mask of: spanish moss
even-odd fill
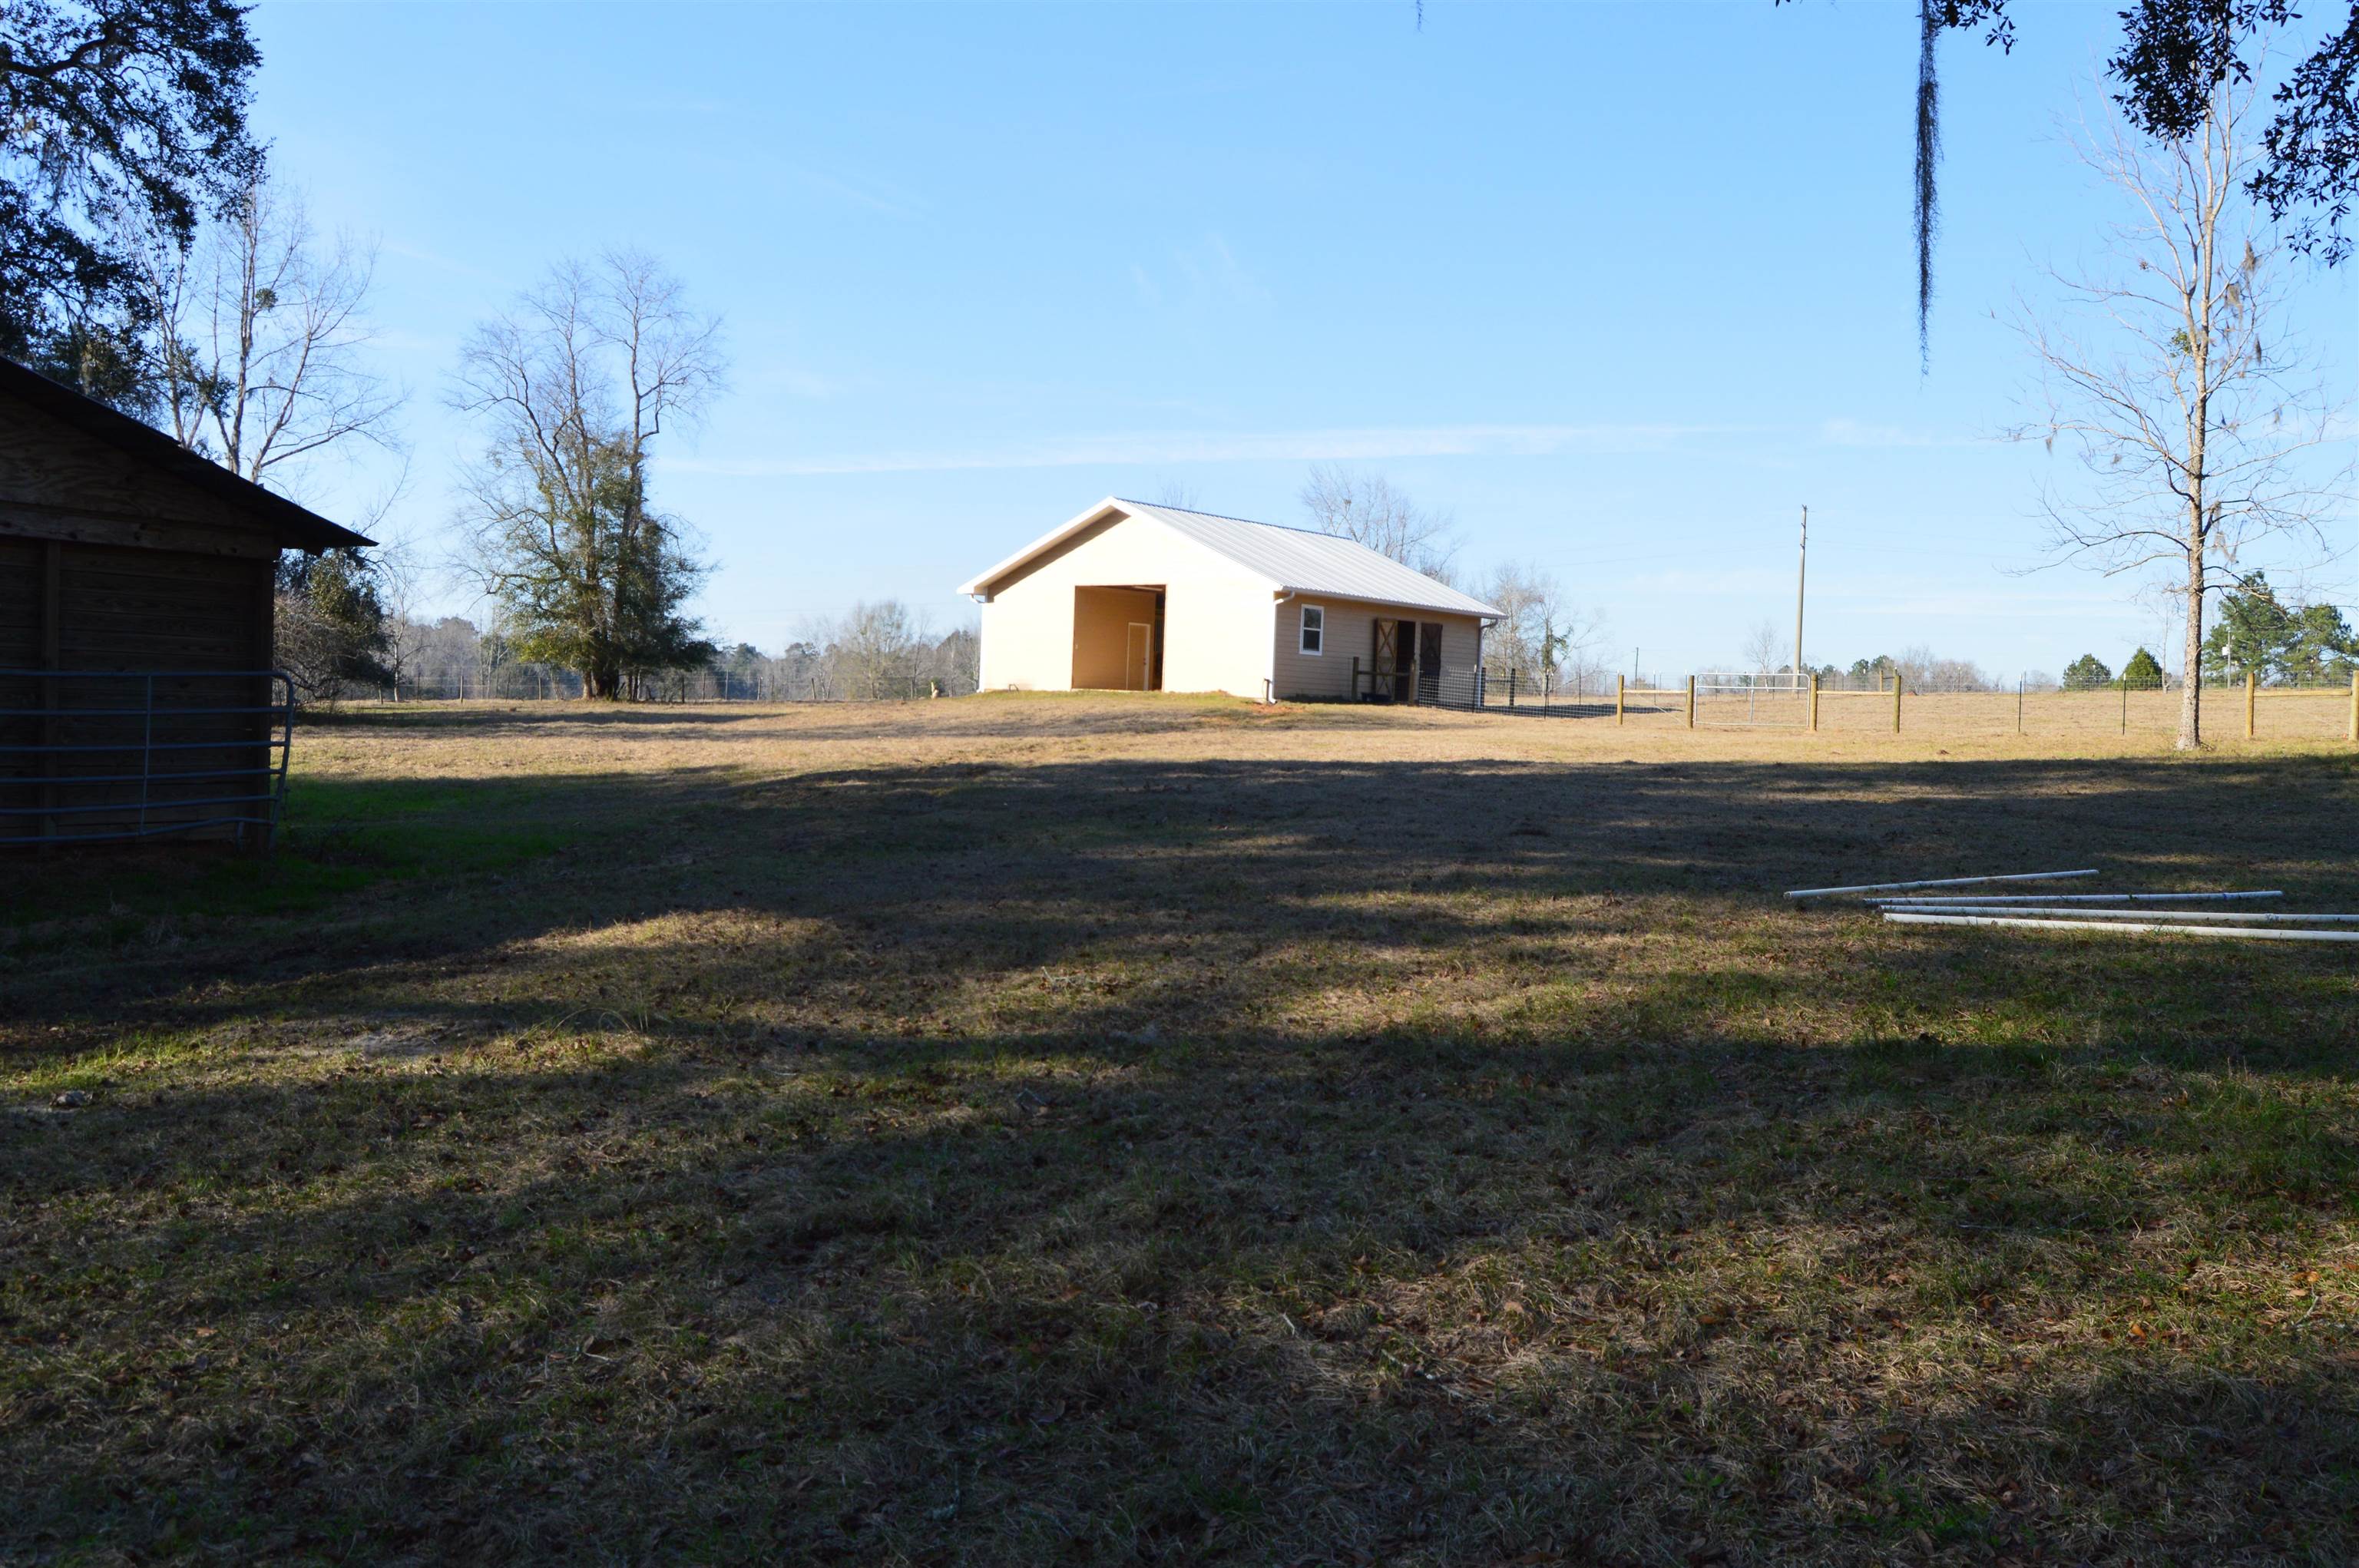
[[[1930,310],[1933,282],[1933,247],[1937,220],[1936,167],[1940,158],[1936,43],[1943,23],[1940,0],[1920,0],[1920,37],[1916,120],[1915,220],[1918,262],[1920,376],[1930,372]]]

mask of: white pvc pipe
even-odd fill
[[[2284,897],[2280,890],[2220,891],[2162,893],[2052,893],[2013,895],[1898,896],[1866,899],[1867,903],[1882,907],[1930,908],[2045,902],[2052,903],[2119,901],[2132,903],[2237,900]]]
[[[1888,923],[2029,927],[2055,930],[2082,930],[2117,932],[2173,932],[2183,935],[2261,940],[2359,942],[2359,931],[2325,931],[2218,927],[2027,918],[2004,916],[1916,913],[1887,911],[1884,917]]]
[[[2150,920],[2175,921],[2359,922],[2359,913],[2301,913],[2250,911],[2121,909],[2093,909],[2078,906],[2049,907],[2009,906],[1950,906],[1930,909],[1886,909],[1886,915],[1931,914],[2072,917],[2110,920],[2117,917]]]
[[[1784,896],[1789,898],[1881,892],[1920,887],[1959,886],[2037,880],[2053,880],[2096,876],[2098,871],[2091,869],[1992,876],[1982,876],[1788,890]]]

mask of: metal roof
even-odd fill
[[[1114,511],[1158,522],[1268,581],[1275,591],[1294,594],[1329,595],[1399,606],[1498,618],[1503,612],[1351,539],[1304,529],[1113,497],[1108,498],[964,585],[961,592],[974,593]]]

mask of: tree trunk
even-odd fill
[[[2199,533],[2197,544],[2189,552],[2181,703],[2175,748],[2182,750],[2198,749],[2201,744],[2201,650],[2203,612],[2204,542]]]

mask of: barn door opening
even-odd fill
[[[1417,643],[1418,691],[1417,700],[1421,702],[1438,702],[1440,699],[1442,626],[1438,623],[1420,623]]]
[[[1154,586],[1083,585],[1074,590],[1071,687],[1078,689],[1125,691],[1159,691],[1163,685],[1163,589]]]

